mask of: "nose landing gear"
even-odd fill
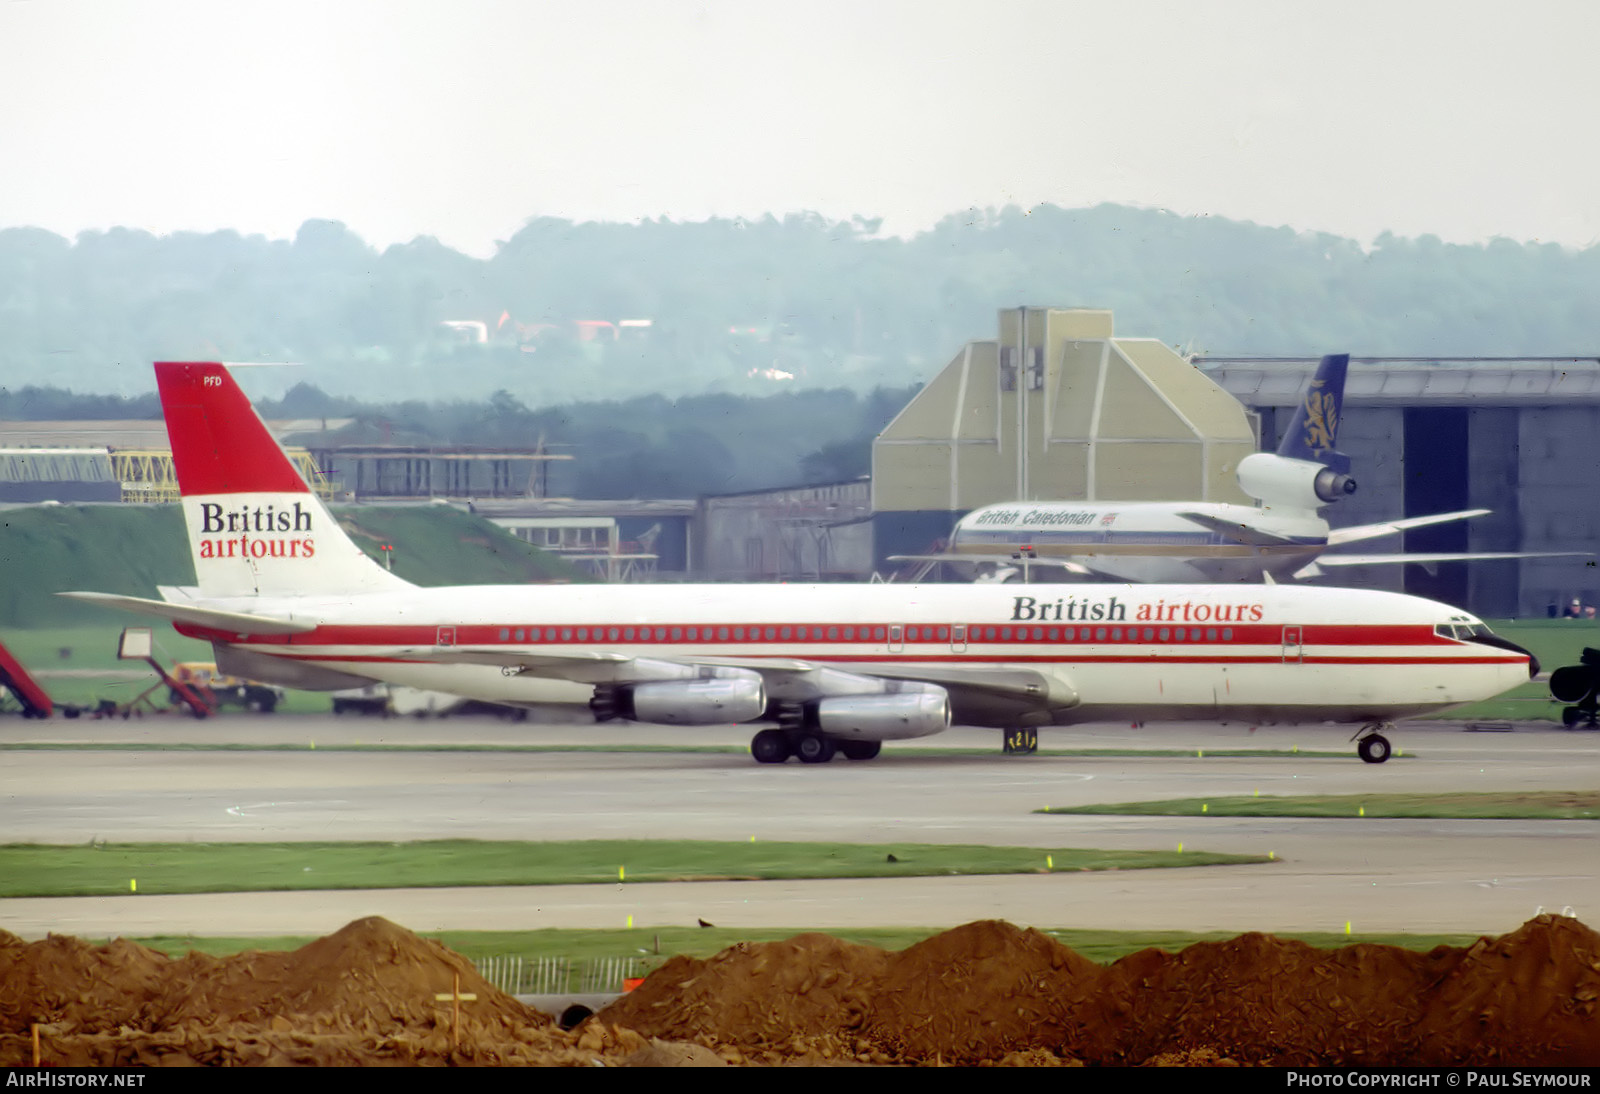
[[[1392,748],[1388,739],[1381,734],[1383,730],[1393,730],[1393,724],[1388,722],[1372,722],[1363,726],[1352,739],[1357,741],[1357,753],[1364,762],[1372,764],[1382,764],[1391,756]]]

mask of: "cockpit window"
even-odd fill
[[[1469,624],[1461,623],[1435,624],[1435,633],[1439,636],[1464,641],[1468,641],[1496,637],[1487,625],[1480,623]]]

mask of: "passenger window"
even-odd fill
[[[1095,630],[1095,641],[1104,641],[1106,638],[1106,629],[1102,627]]]
[[[1232,628],[1223,628],[1222,635],[1223,641],[1228,642],[1233,640]]]
[[[1120,641],[1122,638],[1122,629],[1119,627],[1111,629],[1111,641]]]

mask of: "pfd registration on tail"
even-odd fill
[[[1103,720],[1346,723],[1357,726],[1362,758],[1381,763],[1390,750],[1382,731],[1392,720],[1488,698],[1529,678],[1531,656],[1449,606],[1399,594],[1288,586],[1132,585],[653,585],[416,587],[396,577],[356,548],[301,478],[224,366],[213,363],[161,363],[156,368],[198,583],[194,588],[162,587],[160,600],[94,593],[66,594],[169,619],[181,633],[213,642],[220,671],[291,687],[335,690],[377,681],[511,704],[548,702],[551,681],[566,682],[588,697],[597,716],[668,725],[759,724],[750,748],[758,761],[871,759],[886,741],[937,735],[953,722],[1012,731]]]

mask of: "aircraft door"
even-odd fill
[[[965,624],[956,624],[951,626],[951,653],[965,653],[967,648],[966,628]]]
[[[1302,628],[1298,626],[1285,626],[1282,631],[1282,658],[1284,663],[1301,663],[1303,659]]]

